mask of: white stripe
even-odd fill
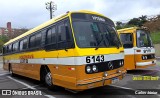
[[[136,62],[136,66],[144,66],[154,64],[156,64],[156,60],[152,60],[155,62],[153,64],[152,61],[144,62]]]
[[[56,98],[56,97],[49,95],[43,95],[49,98]]]
[[[129,48],[131,49],[124,49],[124,51],[125,55],[129,55],[133,54],[134,56],[134,48]]]
[[[124,87],[115,85],[113,85],[112,84],[110,85],[118,88],[126,89],[130,90],[135,91],[135,89],[131,88]]]
[[[30,89],[37,89],[21,81],[15,79],[9,76],[6,76],[9,78],[15,81],[16,82],[17,82],[25,86]]]
[[[154,54],[155,53],[155,49],[153,48],[140,48],[134,47],[132,48],[124,49],[125,55],[129,55],[134,54],[132,55],[137,54],[152,54],[150,53]],[[148,52],[144,53],[145,50],[150,50],[150,52]],[[142,50],[139,52],[137,52],[137,50]]]
[[[135,91],[137,91],[135,89],[124,87],[119,86],[115,85],[111,85],[111,86],[119,88],[124,89]],[[133,95],[124,95],[127,96],[130,98],[137,98]]]
[[[37,89],[29,85],[28,84],[21,81],[15,79],[9,76],[6,76],[9,78],[16,82],[17,82],[25,86],[30,89],[37,90]],[[49,95],[43,95],[49,98],[56,98],[56,97]]]
[[[78,65],[89,64],[87,63],[86,62],[86,57],[88,56],[84,56],[80,57],[73,57],[59,58],[47,58],[33,59],[28,59],[28,63],[37,64],[54,64],[69,65]],[[118,54],[112,54],[104,55],[104,62],[107,61],[117,60],[120,59],[124,59],[124,53],[120,53]],[[13,63],[20,63],[20,60],[11,60],[8,62]],[[91,63],[94,63],[93,60],[91,60],[90,64]],[[98,61],[94,60],[96,61],[95,63],[98,63]],[[96,55],[95,60],[97,56],[98,55]],[[93,58],[89,58],[91,59]]]

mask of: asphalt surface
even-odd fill
[[[153,78],[156,77],[160,77],[160,60],[157,60],[157,65],[153,67],[148,67],[150,68],[136,70],[128,71],[126,77],[122,80],[115,84],[113,84],[109,86],[100,87],[88,90],[87,90],[77,93],[72,92],[60,87],[59,87],[55,90],[50,90],[45,87],[44,84],[43,84],[38,81],[34,80],[21,76],[15,75],[17,76],[12,77],[8,72],[3,70],[1,67],[2,67],[2,63],[0,63],[0,98],[76,98],[102,98],[147,98],[160,98],[160,78]],[[21,93],[19,94],[22,94],[22,92],[25,92],[40,91],[37,93],[38,95],[18,95],[17,91],[21,91]],[[143,77],[146,76],[150,76],[155,80],[148,79],[150,80],[133,80],[135,76],[136,77]],[[142,92],[146,92],[150,91],[155,92],[155,94],[150,95],[142,94],[143,93],[136,95],[138,94],[134,94],[141,91]],[[3,91],[3,94],[6,94],[4,90],[10,90],[12,91],[12,95],[2,95],[2,93]],[[157,91],[158,93],[157,95],[156,93]]]

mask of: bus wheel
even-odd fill
[[[44,79],[46,86],[50,89],[55,89],[56,87],[54,84],[53,86],[51,73],[50,71],[46,71],[46,73]]]
[[[12,67],[9,63],[9,72],[11,76],[14,76],[13,69],[12,71]]]

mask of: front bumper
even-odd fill
[[[144,66],[151,65],[155,65],[156,64],[156,60],[151,60],[153,61],[141,62],[136,62],[136,66]]]
[[[109,74],[107,77],[103,76],[92,78],[78,81],[76,86],[77,88],[77,90],[81,91],[87,89],[89,89],[102,86],[112,84],[112,79],[116,77],[117,78],[120,80],[122,80],[126,74],[126,70],[124,70],[118,73]]]

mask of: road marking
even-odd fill
[[[3,73],[5,74],[0,74],[0,76],[7,75],[9,75],[9,73]]]
[[[26,83],[15,79],[9,76],[6,76],[9,78],[14,81],[19,83],[25,86],[30,89],[37,90],[37,89],[32,86],[30,86],[30,85]],[[49,98],[57,98],[51,95],[43,95]],[[44,92],[43,91],[43,93],[44,93]]]
[[[15,81],[16,82],[17,82],[25,86],[30,89],[37,89],[21,81],[15,79],[9,76],[6,76],[9,78]]]
[[[35,85],[31,87],[35,87],[34,88],[39,86],[40,85]],[[28,89],[28,87],[24,87],[26,88],[21,88],[24,89]]]
[[[116,85],[112,85],[111,83],[111,86],[119,88],[124,89],[135,91],[137,90],[131,88],[118,86]],[[136,98],[135,95],[125,95],[128,96],[130,98]]]
[[[49,95],[43,95],[49,98],[56,98],[56,97]]]
[[[136,90],[131,88],[125,87],[114,85],[111,84],[111,86],[113,86],[119,88],[126,89],[134,91]]]

